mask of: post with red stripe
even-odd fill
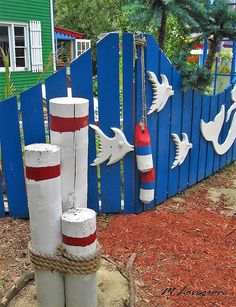
[[[58,246],[62,243],[61,234],[61,216],[62,212],[61,199],[60,155],[60,150],[58,146],[47,144],[33,144],[25,147],[26,182],[28,202],[30,216],[31,236],[31,243],[33,248],[42,253],[49,255],[55,255]],[[63,277],[57,271],[46,271],[36,270],[35,273],[38,300],[39,306],[46,307],[64,307],[65,300],[64,295],[64,284]]]
[[[97,249],[96,228],[96,212],[93,210],[85,208],[76,208],[63,213],[62,218],[62,234],[63,246],[66,251],[67,252],[72,255],[86,258],[94,255]],[[69,307],[97,307],[96,272],[88,275],[79,275],[67,274],[65,277],[65,284],[66,306]]]
[[[87,182],[88,160],[88,118],[89,100],[81,98],[62,97],[60,98],[55,98],[50,100],[50,129],[51,143],[60,146],[61,152],[61,171],[62,193],[63,212],[73,208],[83,208],[87,207]]]

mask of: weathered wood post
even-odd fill
[[[68,253],[74,256],[88,258],[95,255],[97,247],[96,230],[96,212],[90,209],[84,208],[79,209],[74,209],[63,213],[62,218],[62,226],[63,246]],[[69,307],[97,307],[96,272],[88,274],[80,275],[67,274],[65,277],[65,284],[66,306]]]
[[[31,232],[31,240],[32,248],[39,252],[49,255],[55,255],[58,246],[62,243],[61,232],[61,216],[62,212],[61,199],[60,157],[60,150],[58,146],[47,144],[33,144],[25,147],[26,182],[30,218]],[[51,271],[35,270],[37,293],[39,306],[46,307],[64,307],[65,302],[64,293],[64,283],[62,275],[56,271],[52,270]]]
[[[88,158],[88,113],[89,103],[88,99],[63,97],[61,98],[55,98],[50,100],[50,127],[51,143],[60,146],[61,152],[61,172],[62,196],[63,212],[72,208],[83,208],[87,207],[87,180]]]

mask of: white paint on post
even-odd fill
[[[96,214],[93,210],[85,208],[77,208],[63,213],[62,220],[63,246],[67,252],[75,256],[82,256],[86,257],[95,253],[97,244],[96,235]],[[88,275],[79,275],[67,274],[65,278],[66,307],[97,307],[96,272]]]
[[[62,197],[63,211],[73,208],[83,208],[87,207],[87,182],[88,160],[88,113],[89,103],[87,99],[66,97],[59,98],[50,99],[50,123],[51,143],[60,146],[61,152],[61,171],[62,193]]]
[[[25,147],[26,182],[28,202],[30,216],[31,238],[32,247],[36,249],[37,251],[51,255],[55,254],[57,247],[62,243],[61,232],[61,216],[62,212],[61,199],[60,161],[60,150],[58,146],[47,144],[33,144]],[[42,271],[36,270],[35,274],[36,280],[37,294],[39,306],[44,307],[64,307],[65,298],[64,297],[64,285],[63,276],[59,273],[55,271]]]

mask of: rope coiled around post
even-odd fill
[[[32,247],[31,243],[29,243],[28,248],[30,261],[35,270],[39,270],[48,271],[55,270],[63,274],[87,275],[94,273],[99,269],[101,262],[101,255],[99,245],[96,251],[93,255],[84,257],[80,256],[80,257],[69,254],[60,246],[57,251],[56,255],[49,255],[42,253],[38,251]]]

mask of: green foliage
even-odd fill
[[[5,97],[6,99],[9,98],[14,95],[14,94],[16,90],[13,83],[11,82],[10,75],[10,61],[8,53],[7,54],[1,46],[0,48],[0,56],[3,60],[3,61],[5,68]]]

